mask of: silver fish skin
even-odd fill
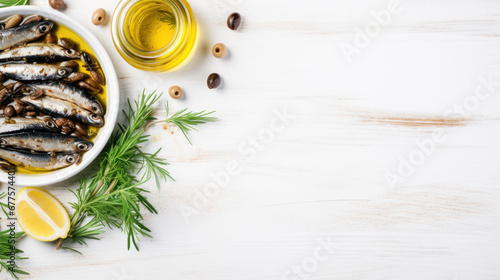
[[[37,170],[53,170],[58,169],[69,166],[74,164],[78,165],[81,161],[81,155],[77,153],[56,153],[52,154],[46,153],[33,153],[12,149],[0,148],[0,158],[4,159],[12,164],[30,169]]]
[[[94,126],[101,127],[104,125],[104,121],[102,117],[78,106],[77,105],[67,101],[47,96],[32,100],[28,95],[20,99],[25,104],[33,106],[36,110],[40,111],[45,114],[55,117],[61,117],[70,119],[77,122]]]
[[[67,49],[58,45],[54,44],[42,43],[31,43],[25,45],[9,49],[4,51],[0,53],[0,63],[19,62],[23,63],[24,62],[32,63],[33,62],[54,62],[65,61],[75,59],[80,59],[80,53],[75,50],[71,49]]]
[[[93,147],[93,143],[80,138],[64,134],[43,132],[19,132],[15,133],[0,134],[0,145],[14,148],[31,150],[41,152],[85,152],[89,150]]]
[[[24,43],[30,42],[37,39],[46,34],[51,30],[54,25],[54,21],[50,21],[46,21],[36,22],[30,24],[18,26],[0,31],[0,50],[4,50]]]
[[[44,90],[44,95],[64,100],[72,103],[101,116],[105,113],[103,107],[97,99],[93,96],[83,89],[75,85],[69,84],[62,82],[36,82],[34,83],[27,84],[20,86],[19,90],[26,94],[31,94],[35,92],[40,89]]]
[[[58,127],[53,119],[49,117],[41,118],[31,118],[17,117],[13,117],[8,119],[4,118],[0,118],[0,134],[17,132],[24,131],[34,131],[59,132],[60,128]]]
[[[60,80],[66,77],[73,72],[73,69],[69,67],[59,66],[44,64],[5,64],[0,66],[0,72],[6,76],[15,80],[22,81],[35,81],[56,80]]]

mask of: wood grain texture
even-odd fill
[[[55,245],[42,243],[27,238],[19,245],[31,259],[19,263],[33,275],[23,279],[184,279],[273,279],[500,279],[500,209],[499,205],[500,133],[500,88],[464,115],[445,113],[470,99],[481,84],[479,79],[490,75],[494,81],[500,81],[500,3],[495,0],[426,1],[418,0],[401,0],[402,11],[348,63],[341,50],[342,43],[352,44],[357,31],[373,20],[371,13],[385,9],[390,1],[378,0],[334,1],[190,0],[202,31],[197,53],[186,67],[174,73],[152,74],[133,69],[120,58],[112,45],[108,24],[96,28],[89,20],[94,9],[103,7],[110,14],[118,1],[68,1],[66,13],[90,29],[106,47],[116,67],[120,81],[122,107],[144,89],[166,91],[174,84],[183,87],[185,99],[170,102],[174,109],[184,108],[216,110],[220,122],[203,126],[191,138],[191,147],[176,128],[156,126],[151,130],[153,140],[147,146],[150,151],[163,147],[161,154],[171,162],[170,170],[176,181],[162,185],[160,192],[151,186],[151,199],[161,214],[145,216],[155,238],[141,240],[140,252],[126,251],[124,235],[111,230],[87,247],[78,247],[84,255],[55,250]],[[395,187],[387,183],[386,173],[398,174],[402,159],[407,160],[419,147],[417,143],[432,139],[434,133],[442,133],[446,139],[435,144],[432,153]],[[239,163],[239,172],[186,222],[180,209],[195,206],[197,195],[214,182],[210,174],[220,174],[230,162]],[[80,176],[47,188],[67,206],[74,198],[66,188],[75,188]],[[237,33],[225,27],[226,16],[235,10],[243,15],[243,25]],[[206,76],[217,71],[224,79],[223,89],[211,91],[205,87]],[[218,60],[210,56],[211,45],[223,42],[230,52],[228,59]],[[331,242],[331,251],[314,266],[315,251],[324,242]],[[292,118],[279,129],[273,129],[273,122],[284,109]],[[266,139],[258,148],[251,148],[254,137]],[[165,116],[163,97],[156,116]],[[289,274],[294,266],[301,267],[302,274]],[[34,5],[48,6],[45,0],[31,0]],[[81,175],[91,175],[92,166]]]

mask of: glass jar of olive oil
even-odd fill
[[[197,26],[190,5],[184,0],[122,0],[114,11],[111,28],[114,45],[122,57],[131,65],[139,69],[151,71],[172,71],[179,68],[187,62],[194,52],[197,39]]]

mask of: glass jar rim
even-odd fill
[[[112,16],[111,26],[112,40],[120,55],[127,58],[132,66],[137,67],[134,63],[143,67],[150,64],[152,65],[148,66],[154,70],[157,68],[155,65],[168,62],[168,57],[176,52],[177,46],[184,43],[180,41],[184,32],[191,32],[191,25],[193,20],[190,9],[183,1],[171,0],[156,0],[166,3],[174,10],[176,19],[176,34],[166,46],[158,50],[150,51],[145,51],[137,49],[133,44],[128,41],[124,35],[125,29],[125,19],[127,14],[134,5],[143,0],[121,0],[118,4]]]

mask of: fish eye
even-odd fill
[[[91,107],[92,111],[96,113],[100,111],[100,108],[96,105],[94,105]]]
[[[67,156],[66,161],[71,164],[72,163],[76,162],[75,161],[75,158],[72,156]]]
[[[67,52],[69,55],[72,55],[76,53],[77,52],[73,49],[68,49]]]
[[[101,119],[102,118],[98,115],[96,114],[92,114],[91,113],[90,118],[95,121],[100,121]]]
[[[30,87],[23,87],[22,90],[22,92],[27,93],[33,93],[34,91],[34,89]]]
[[[54,123],[51,121],[47,121],[46,123],[47,127],[51,128],[55,128],[55,123]]]
[[[77,149],[81,151],[84,151],[88,148],[86,144],[82,143],[80,143],[77,145]]]
[[[43,25],[39,26],[39,32],[44,33],[48,32],[49,31],[49,27],[46,25]]]
[[[67,72],[65,69],[59,69],[58,72],[59,75],[64,76],[68,73]]]

